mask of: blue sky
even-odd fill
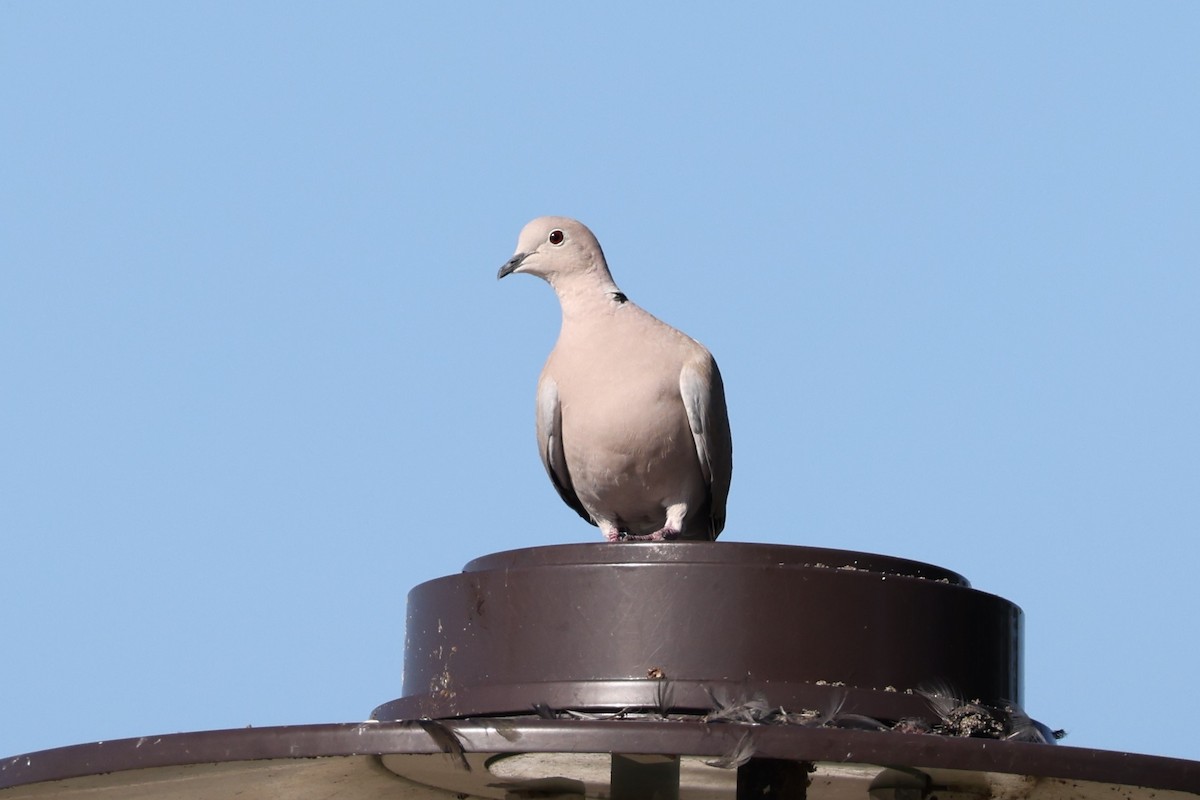
[[[214,728],[358,720],[400,693],[405,593],[416,583],[458,571],[471,558],[508,548],[599,539],[553,492],[533,448],[533,385],[557,333],[558,307],[548,287],[528,277],[494,280],[526,220],[545,213],[576,216],[598,233],[618,284],[633,300],[709,345],[725,375],[737,456],[724,540],[839,547],[924,560],[955,570],[1026,610],[1025,702],[1033,716],[1069,731],[1068,745],[1199,758],[1194,683],[1200,512],[1200,146],[1200,7],[1186,3],[839,4],[688,7],[347,3],[0,3],[0,605],[6,616],[0,672],[0,755],[103,739]]]

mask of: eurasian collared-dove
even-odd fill
[[[564,501],[611,540],[715,539],[723,529],[732,465],[732,446],[722,380],[714,359],[700,343],[660,321],[628,299],[614,283],[597,239],[585,225],[565,217],[540,217],[522,229],[514,256],[499,270],[498,279],[515,272],[540,276],[554,288],[562,309],[560,336],[542,371],[537,390],[536,434],[540,456],[553,484]]]

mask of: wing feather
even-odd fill
[[[711,508],[712,536],[714,540],[724,528],[726,507],[732,472],[732,443],[722,380],[715,360],[706,352],[703,357],[686,362],[680,374],[680,390],[704,479],[708,485]]]
[[[580,501],[574,488],[567,465],[562,442],[562,424],[561,407],[556,384],[553,378],[544,375],[539,382],[536,406],[536,434],[540,458],[554,487],[564,502],[591,524],[596,524]]]

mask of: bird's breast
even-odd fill
[[[602,495],[606,489],[620,489],[624,498],[634,489],[656,502],[680,489],[679,475],[699,474],[698,460],[685,411],[677,389],[672,394],[647,385],[618,386],[607,384],[594,384],[583,397],[562,397],[562,442],[568,466],[576,486],[589,486]]]

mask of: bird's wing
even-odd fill
[[[596,524],[580,501],[573,486],[567,465],[562,442],[562,418],[557,386],[553,378],[544,374],[538,384],[536,407],[536,434],[540,458],[553,484],[563,501],[587,521]]]
[[[679,384],[681,395],[704,478],[709,488],[711,504],[712,536],[714,540],[724,527],[726,504],[730,485],[732,468],[732,443],[722,380],[714,359],[707,352],[685,363],[681,371]]]

